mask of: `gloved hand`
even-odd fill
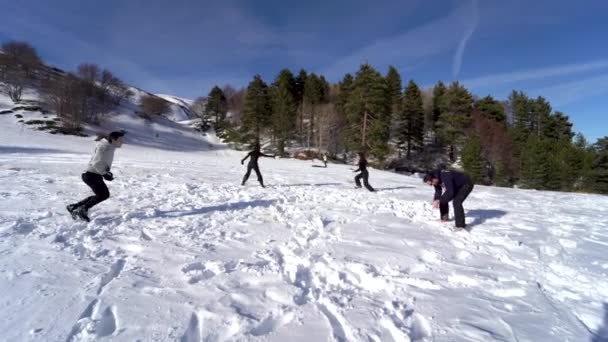
[[[242,159],[241,164],[244,165],[244,161]]]
[[[112,173],[110,172],[108,172],[101,176],[106,180],[109,181],[113,181],[114,179],[114,177]]]

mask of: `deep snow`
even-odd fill
[[[245,170],[239,161],[245,154],[229,150],[215,139],[167,121],[147,122],[122,114],[106,124],[108,129],[127,126],[126,144],[116,152],[110,199],[91,210],[92,223],[73,222],[64,206],[89,195],[89,189],[78,179],[94,147],[92,138],[55,136],[22,127],[12,113],[0,118],[0,341],[258,341],[608,341],[608,196],[516,190],[477,186],[465,204],[471,232],[452,232],[429,205],[434,190],[415,178],[371,169],[369,182],[381,191],[375,193],[354,189],[352,167],[330,164],[328,168],[311,167],[319,163],[263,158],[259,163],[269,188],[259,188],[253,174],[245,188],[238,185]],[[0,109],[6,108],[7,101],[0,98]]]

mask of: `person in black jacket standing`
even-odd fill
[[[250,160],[247,167],[247,171],[242,181],[241,185],[245,185],[245,184],[249,177],[252,170],[255,171],[259,182],[262,187],[265,188],[264,181],[263,183],[263,178],[259,169],[258,162],[259,157],[263,156],[264,157],[275,157],[271,155],[267,155],[261,152],[261,148],[258,142],[256,144],[253,151],[249,152],[245,158],[241,162],[242,165],[248,157]]]
[[[355,181],[357,188],[361,188],[361,181],[359,180],[363,179],[363,183],[366,188],[367,189],[372,192],[376,191],[375,190],[368,182],[369,174],[367,168],[368,163],[363,152],[359,152],[359,165],[358,163],[359,168],[353,172],[361,172],[355,177]]]
[[[465,229],[465,217],[463,203],[466,199],[474,187],[473,183],[469,177],[461,172],[450,170],[441,171],[435,170],[425,175],[424,180],[425,183],[434,187],[435,191],[433,207],[439,207],[442,221],[448,221],[449,213],[449,202],[453,200],[453,205],[455,217],[455,224],[457,228]],[[443,187],[445,190],[442,194]]]

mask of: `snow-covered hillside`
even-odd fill
[[[260,163],[268,188],[259,188],[253,175],[245,187],[239,186],[244,169],[239,160],[244,156],[191,130],[165,120],[151,123],[124,113],[106,122],[106,129],[127,128],[126,144],[116,152],[110,199],[91,210],[92,223],[73,222],[64,207],[90,194],[79,178],[94,147],[92,138],[52,135],[21,126],[13,113],[0,116],[0,341],[506,341],[608,341],[608,198],[603,196],[476,187],[465,204],[471,232],[453,232],[438,220],[438,214],[429,206],[433,191],[418,179],[372,169],[370,182],[380,190],[376,194],[353,188],[351,167],[331,164],[326,169],[305,161],[262,159]]]
[[[162,98],[171,103],[169,112],[164,115],[171,120],[177,122],[189,120],[194,118],[194,115],[189,109],[193,101],[191,100],[185,99],[170,95],[160,94],[155,95]]]

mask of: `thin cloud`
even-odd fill
[[[496,74],[465,80],[461,82],[469,87],[486,87],[503,85],[517,82],[538,79],[542,79],[570,75],[585,72],[601,70],[608,68],[608,59],[603,59],[584,63],[563,65],[545,68],[535,69],[505,73]]]
[[[541,95],[549,99],[556,106],[562,106],[576,102],[586,98],[607,94],[608,94],[608,72],[600,75],[585,78],[552,86],[542,88],[533,92],[536,94]]]
[[[478,25],[479,21],[479,17],[478,0],[471,0],[471,22],[470,26],[466,31],[459,44],[454,57],[452,73],[454,79],[456,79],[460,71],[462,65],[464,53],[466,48],[467,43],[475,31]]]
[[[321,71],[332,79],[338,77],[347,72],[355,72],[361,64],[367,62],[378,67],[384,67],[391,64],[397,64],[401,66],[413,65],[425,58],[449,51],[458,45],[462,40],[462,32],[467,29],[468,7],[458,7],[446,16],[417,27],[401,34],[379,40],[344,57]]]

